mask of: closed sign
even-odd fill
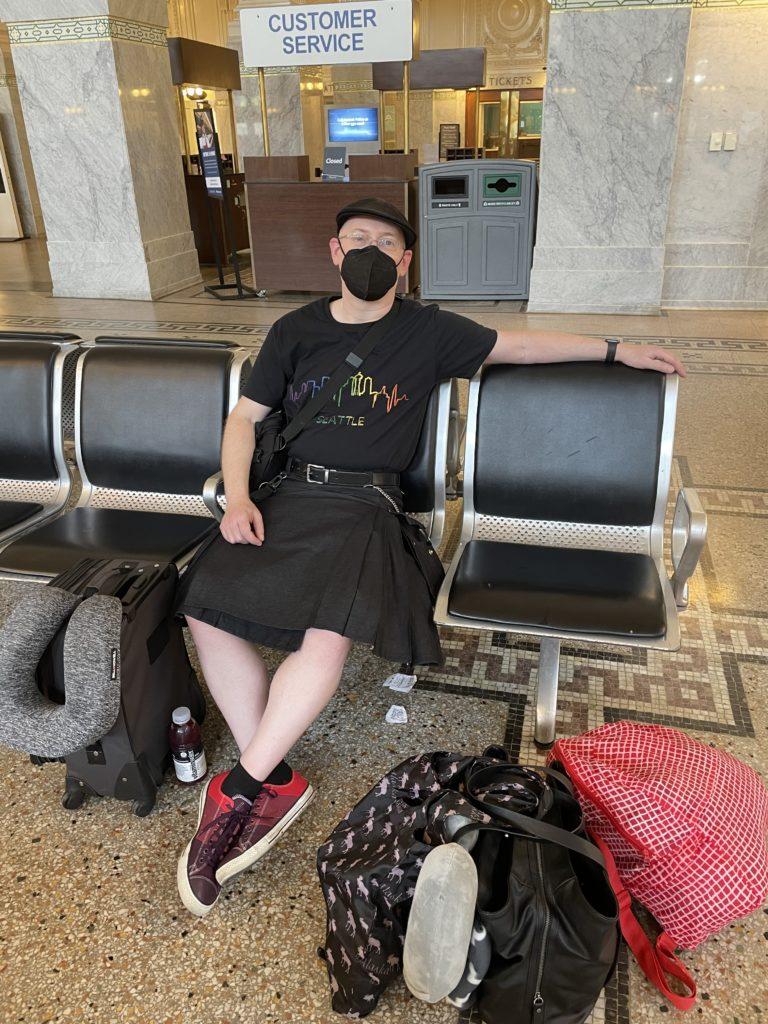
[[[296,66],[311,64],[350,64],[390,61],[407,61],[413,57],[412,0],[370,0],[366,3],[357,2],[252,8],[240,11],[244,64],[253,67]]]

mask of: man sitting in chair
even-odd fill
[[[684,374],[679,360],[664,349],[554,332],[496,331],[457,314],[396,296],[398,281],[407,274],[417,236],[404,216],[392,205],[373,198],[346,205],[337,215],[338,235],[330,240],[330,255],[341,276],[341,295],[318,299],[281,317],[271,326],[242,395],[227,421],[221,454],[227,510],[211,542],[199,551],[182,579],[176,609],[187,618],[207,684],[234,736],[241,756],[232,769],[209,779],[202,794],[196,831],[180,857],[177,876],[181,899],[192,913],[205,916],[216,903],[222,884],[260,859],[311,801],[313,787],[284,761],[290,750],[334,695],[352,642],[364,643],[377,655],[398,664],[441,664],[442,656],[428,585],[404,544],[397,510],[404,508],[398,477],[413,458],[430,394],[438,382],[454,377],[471,378],[483,364],[615,359],[636,368]],[[249,474],[254,448],[254,425],[283,404],[289,420],[318,392],[371,325],[389,313],[396,301],[400,310],[365,361],[289,446],[292,465],[280,486],[249,494]],[[256,643],[289,652],[270,681]]]

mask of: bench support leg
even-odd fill
[[[537,678],[534,741],[539,748],[549,749],[555,741],[555,727],[558,691],[558,681],[561,643],[560,639],[546,637],[541,639]]]

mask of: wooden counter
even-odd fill
[[[350,202],[372,196],[388,201],[407,215],[414,228],[418,226],[418,181],[303,182],[299,181],[269,182],[249,179],[249,161],[245,160],[246,190],[250,230],[254,285],[259,289],[318,292],[340,292],[339,272],[332,264],[328,242],[336,233],[335,213]],[[415,251],[404,290],[412,292],[418,281],[419,258]]]

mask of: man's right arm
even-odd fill
[[[262,421],[271,409],[242,395],[227,419],[222,444],[222,468],[227,509],[220,526],[222,535],[231,543],[249,543],[259,545],[264,541],[263,521],[260,513],[249,497],[249,476],[255,444],[255,423]]]
[[[243,396],[239,400],[227,419],[222,444],[222,468],[227,502],[249,500],[249,476],[255,445],[255,424],[263,420],[270,411],[269,407]]]

